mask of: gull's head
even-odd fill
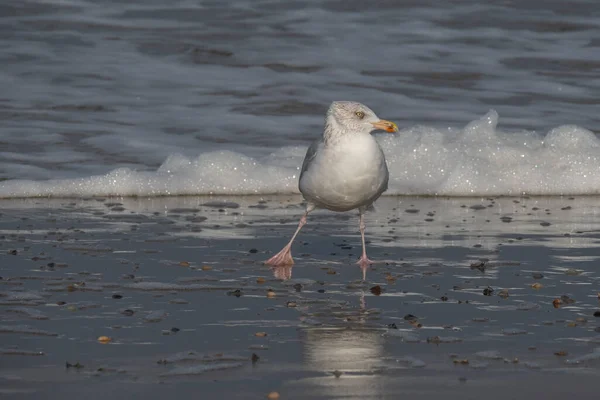
[[[334,101],[331,105],[327,113],[327,117],[326,124],[338,131],[346,133],[361,133],[368,134],[375,130],[380,129],[389,132],[397,132],[398,128],[396,124],[386,120],[382,120],[368,107],[358,102],[342,101]]]

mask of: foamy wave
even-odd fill
[[[390,172],[389,190],[384,195],[436,195],[459,196],[484,195],[555,195],[596,194],[600,193],[600,142],[593,132],[577,126],[561,126],[550,131],[545,137],[529,132],[506,133],[497,130],[498,114],[492,110],[480,119],[470,123],[463,129],[442,131],[428,127],[414,127],[403,131],[397,135],[378,135],[387,158]],[[205,153],[192,160],[179,154],[172,155],[155,171],[136,171],[126,168],[116,169],[105,175],[81,178],[41,181],[12,180],[0,183],[0,198],[33,197],[147,196],[202,195],[289,194],[298,192],[297,185],[299,170],[305,151],[303,147],[284,147],[267,157],[255,159],[236,152],[224,151]]]

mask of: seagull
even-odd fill
[[[327,111],[323,136],[312,143],[305,156],[301,170],[299,181],[299,189],[307,203],[305,211],[299,222],[297,229],[288,243],[281,251],[264,263],[276,267],[294,264],[291,252],[292,244],[302,228],[307,222],[307,215],[317,208],[326,209],[338,212],[342,212],[359,209],[359,226],[362,243],[362,255],[357,263],[363,270],[363,280],[367,267],[373,263],[367,256],[365,242],[365,228],[364,215],[366,211],[388,188],[389,173],[383,151],[371,134],[373,130],[383,130],[389,132],[399,132],[396,123],[381,119],[368,107],[358,102],[344,101],[334,101]]]

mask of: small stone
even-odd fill
[[[471,269],[476,269],[482,272],[485,272],[486,266],[486,261],[479,261],[481,262],[472,263],[470,266]]]
[[[554,308],[560,308],[560,305],[561,307],[562,302],[559,298],[555,298],[552,303]]]
[[[280,398],[280,396],[278,392],[272,391],[274,392],[270,392],[267,396],[267,399],[270,400],[276,400]]]
[[[272,298],[276,297],[276,293],[271,289],[270,288],[267,292],[267,296],[268,298]]]
[[[504,299],[508,298],[509,297],[509,293],[507,289],[502,289],[498,294],[498,296]]]
[[[201,268],[201,270],[206,271],[212,270],[213,269],[212,267],[207,265],[203,265]]]
[[[419,328],[423,327],[421,326],[423,325],[416,320],[412,320],[408,322],[410,323],[409,324],[414,327]]]
[[[122,299],[123,296],[119,294],[113,294],[112,297],[114,299]]]
[[[381,295],[382,291],[382,288],[378,285],[377,285],[370,288],[370,292],[374,295],[377,296]]]
[[[253,248],[249,250],[249,253],[254,254],[258,252],[258,250],[254,248]]]
[[[107,344],[111,342],[112,340],[113,339],[107,336],[101,336],[97,339],[99,343],[103,344]]]
[[[256,332],[255,335],[257,337],[266,337],[267,335],[267,333],[265,332]]]
[[[338,378],[344,373],[340,372],[342,371],[337,370],[333,371],[333,375],[337,378]]]
[[[542,288],[544,286],[541,284],[536,282],[536,283],[531,284],[530,287],[535,290],[538,290]]]
[[[262,277],[260,277],[256,279],[256,281],[258,284],[262,284],[266,282],[266,279]]]
[[[566,295],[562,295],[560,298],[561,301],[565,304],[572,304],[576,302],[575,300]]]
[[[298,304],[294,301],[288,301],[286,304],[287,307],[290,308],[295,308],[297,305]]]
[[[566,356],[569,354],[566,351],[562,350],[554,352],[554,355],[562,357],[562,356]]]
[[[532,273],[532,277],[535,279],[541,279],[545,276],[543,274],[539,273]]]
[[[183,267],[189,267],[190,265],[190,263],[186,261],[183,261],[179,262],[179,265]]]

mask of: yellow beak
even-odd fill
[[[398,128],[396,124],[392,122],[385,120],[381,120],[373,123],[372,124],[375,128],[383,130],[387,132],[398,132]]]

